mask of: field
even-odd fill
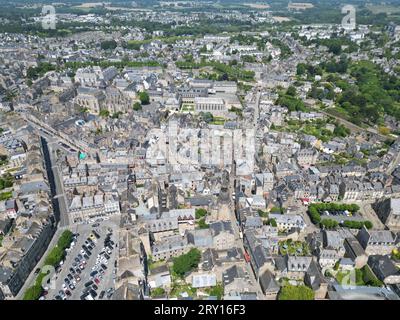
[[[366,7],[369,10],[374,14],[385,13],[389,15],[393,14],[397,14],[400,13],[400,7],[384,5],[379,5],[367,4]]]
[[[254,9],[267,9],[271,7],[267,4],[255,3],[244,3],[243,5],[247,6]]]

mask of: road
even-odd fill
[[[70,224],[68,213],[68,209],[67,201],[63,186],[62,177],[61,173],[56,161],[56,149],[54,146],[55,141],[48,144],[51,164],[52,164],[51,169],[53,173],[56,192],[55,198],[57,198],[59,206],[59,219],[60,227],[64,227]]]
[[[254,118],[253,125],[254,123],[254,128],[257,129],[258,122],[259,118],[259,110],[260,106],[261,94],[260,89],[259,89],[256,94],[256,100],[255,105]]]
[[[229,186],[230,204],[230,219],[231,223],[235,236],[235,243],[236,247],[240,248],[244,254],[246,251],[244,247],[243,240],[240,236],[241,232],[238,220],[236,216],[236,213],[238,209],[238,193],[236,187],[236,172],[232,170],[229,178],[230,180]],[[258,299],[263,300],[264,296],[260,285],[256,278],[252,269],[249,263],[245,263],[245,270],[249,278],[249,279],[256,289],[257,293]],[[231,199],[233,194],[235,194],[235,200]]]
[[[39,132],[39,134],[47,138],[51,137],[53,139],[59,141],[63,143],[72,149],[81,151],[89,154],[95,151],[84,145],[78,141],[73,141],[66,136],[56,130],[48,125],[40,121],[31,115],[27,114],[21,114],[22,119],[24,120]]]
[[[384,141],[388,140],[391,137],[383,135],[377,132],[375,129],[371,128],[363,128],[352,123],[336,115],[334,115],[323,110],[319,109],[317,111],[327,116],[333,117],[337,120],[342,124],[353,131],[360,132],[367,132],[376,136],[381,140]]]

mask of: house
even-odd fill
[[[368,264],[372,270],[378,278],[380,280],[386,284],[400,284],[400,271],[392,261],[388,255],[371,255],[368,260]]]
[[[361,268],[367,264],[368,256],[359,242],[355,237],[347,237],[344,242],[344,246],[346,251],[346,255],[354,261],[355,263],[356,268]]]
[[[151,269],[147,279],[148,283],[148,284],[151,288],[155,288],[159,287],[168,288],[171,284],[171,277],[169,269],[167,264],[165,264],[158,267]]]
[[[318,158],[318,152],[314,149],[302,149],[297,152],[296,157],[298,164],[303,167],[308,167],[315,164]]]
[[[194,100],[195,106],[195,110],[198,112],[209,112],[213,114],[214,115],[223,115],[227,112],[227,108],[225,103],[223,99],[219,98],[211,97],[196,97]]]
[[[266,270],[259,278],[259,282],[262,290],[265,296],[266,301],[267,300],[276,300],[277,296],[279,292],[280,288],[279,284],[277,283],[273,274],[270,270]]]
[[[304,283],[308,286],[314,290],[315,295],[315,299],[325,299],[328,291],[328,284],[317,265],[317,263],[313,260],[312,260],[304,278]]]
[[[223,272],[222,278],[222,282],[224,289],[224,299],[226,297],[235,296],[242,293],[249,292],[256,292],[256,290],[253,286],[249,280],[250,279],[249,275],[242,266],[238,265],[233,266],[228,268]]]
[[[369,230],[364,226],[357,234],[357,238],[367,254],[370,255],[383,255],[390,254],[396,247],[396,237],[391,231],[387,230]]]
[[[387,227],[392,228],[400,228],[400,198],[389,198],[377,203],[375,206],[375,210],[377,214],[380,219]]]
[[[246,252],[245,256],[249,258],[246,260],[250,262],[254,273],[257,280],[261,274],[268,269],[273,270],[273,262],[270,253],[269,249],[264,247],[261,240],[257,238],[254,229],[247,229],[244,233],[244,245]]]
[[[213,237],[210,229],[195,229],[197,230],[192,230],[188,232],[187,237],[188,238],[188,242],[192,244],[196,247],[203,248],[212,248],[214,243],[213,241]]]
[[[180,256],[190,250],[191,245],[188,242],[187,237],[182,237],[179,235],[173,235],[171,236],[165,237],[153,244],[152,249],[152,256],[155,261],[164,260],[168,260],[174,257]]]
[[[322,249],[319,255],[318,260],[319,264],[322,269],[328,268],[326,269],[333,268],[336,263],[342,256],[339,251],[338,251],[334,249]]]
[[[279,231],[284,231],[286,232],[295,229],[305,230],[306,224],[302,216],[301,215],[293,214],[280,214],[272,213],[268,215],[270,219],[274,219],[276,221],[277,225]]]
[[[11,228],[12,226],[13,220],[12,220],[8,218],[0,218],[0,236],[3,236],[7,234]]]
[[[225,250],[234,247],[235,241],[235,237],[233,229],[230,221],[217,221],[219,222],[214,222],[209,225],[213,239],[213,245],[216,250]]]
[[[310,256],[288,256],[286,257],[287,265],[287,276],[292,279],[303,279],[306,273],[310,266],[311,262],[313,258]]]

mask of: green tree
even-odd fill
[[[102,109],[101,111],[100,109],[99,115],[104,118],[105,118],[109,117],[110,113],[108,110],[104,109]]]
[[[205,217],[207,214],[207,210],[202,208],[197,208],[195,211],[195,218],[198,219]]]
[[[135,102],[133,106],[133,110],[138,111],[142,110],[142,106],[141,103],[137,102]]]
[[[69,230],[65,230],[60,237],[57,243],[58,247],[59,247],[65,250],[67,248],[68,248],[72,241],[73,233]]]
[[[142,105],[146,105],[150,104],[150,98],[147,92],[145,91],[139,93],[139,98],[141,102]]]
[[[269,221],[268,221],[270,226],[275,227],[277,227],[276,219],[272,218],[273,219],[269,219]]]
[[[198,264],[200,261],[201,257],[201,253],[198,249],[194,248],[192,248],[189,252],[173,259],[173,270],[176,274],[182,278],[183,278],[186,273],[196,268],[197,268]]]
[[[25,292],[23,298],[23,300],[38,300],[43,291],[43,287],[42,289],[41,285],[36,285],[36,284],[33,286],[28,288]]]
[[[114,40],[106,40],[102,42],[101,43],[101,49],[106,50],[115,49],[117,46],[117,42]]]
[[[296,96],[297,92],[296,88],[293,86],[289,86],[286,92],[287,95],[294,97]]]

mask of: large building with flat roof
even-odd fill
[[[196,97],[194,101],[195,103],[195,110],[198,112],[209,112],[213,114],[214,115],[220,115],[224,114],[227,110],[224,100],[220,98],[208,97]]]

